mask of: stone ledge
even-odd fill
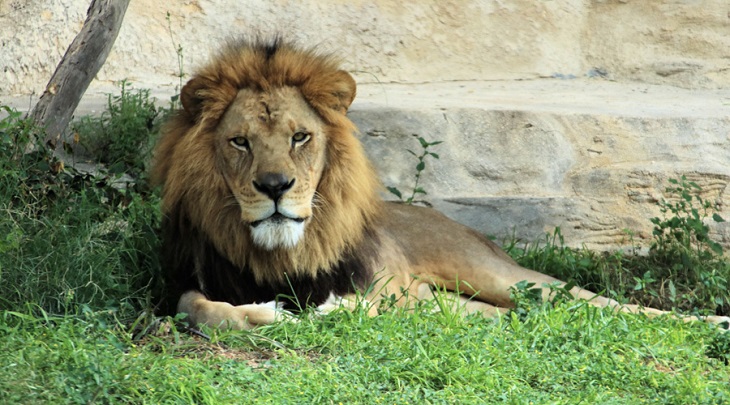
[[[593,114],[642,117],[720,117],[730,115],[730,89],[699,89],[691,90],[670,86],[627,82],[615,82],[596,78],[592,79],[547,79],[504,81],[456,81],[413,84],[401,83],[367,83],[358,85],[358,93],[351,111],[384,110],[434,110],[458,108],[470,108],[501,111],[505,110],[547,112],[570,114]],[[105,81],[93,81],[77,109],[77,115],[93,114],[103,110],[106,104],[107,94],[118,94],[119,88],[114,83]],[[130,81],[131,88],[146,89],[164,106],[177,90],[177,83],[150,81]],[[0,95],[0,102],[13,106],[25,111],[37,102],[38,95],[26,95],[20,96]]]
[[[670,86],[625,82],[616,82],[600,79],[538,79],[513,81],[460,81],[414,84],[367,84],[358,86],[358,95],[352,108],[356,111],[373,109],[428,110],[466,108],[501,111],[508,110],[558,113],[645,117],[718,117],[730,115],[730,89],[701,89],[691,90]]]

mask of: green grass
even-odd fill
[[[35,139],[42,139],[43,132],[8,107],[0,124],[0,373],[0,403],[495,403],[639,403],[730,403],[730,335],[705,324],[614,313],[577,302],[539,303],[532,298],[526,285],[514,290],[518,309],[496,320],[432,312],[434,303],[424,303],[412,311],[392,309],[373,319],[360,312],[339,311],[322,317],[307,312],[296,322],[281,323],[246,332],[204,331],[209,338],[187,331],[180,322],[151,315],[162,288],[158,256],[159,197],[146,186],[144,155],[156,136],[157,122],[150,123],[147,93],[122,90],[122,96],[110,96],[110,113],[81,121],[79,139],[86,141],[96,133],[81,128],[105,128],[102,136],[122,139],[123,153],[112,159],[103,147],[97,159],[111,168],[92,175],[66,167]],[[676,198],[662,203],[663,217],[650,219],[655,226],[655,239],[648,256],[637,256],[619,252],[601,253],[566,247],[558,230],[540,243],[526,245],[508,240],[506,249],[522,264],[607,294],[620,300],[687,312],[728,314],[730,266],[717,245],[707,238],[706,220],[721,220],[684,178],[669,185]],[[137,181],[119,188],[120,174],[132,175]],[[425,166],[417,166],[418,177]]]
[[[615,314],[584,304],[560,305],[535,312],[525,321],[508,316],[493,320],[476,317],[456,318],[421,310],[406,313],[395,311],[371,319],[362,313],[337,312],[323,317],[304,317],[299,323],[282,323],[247,332],[211,332],[211,342],[177,331],[146,335],[143,341],[133,341],[125,326],[105,312],[85,312],[76,316],[46,317],[20,312],[5,312],[0,320],[0,366],[5,377],[0,382],[0,402],[7,403],[167,403],[494,403],[675,403],[722,403],[730,401],[729,366],[702,354],[711,346],[717,333],[705,324],[688,325],[671,319],[650,320],[637,316]]]

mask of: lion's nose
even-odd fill
[[[258,176],[253,182],[254,187],[260,192],[266,195],[275,202],[293,186],[295,179],[289,180],[287,176],[281,173],[273,173],[269,172]]]

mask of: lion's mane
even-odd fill
[[[355,94],[355,84],[351,77],[339,69],[337,60],[313,50],[304,50],[277,40],[267,43],[260,41],[239,41],[230,43],[192,78],[181,92],[182,109],[170,118],[158,143],[151,175],[153,182],[163,186],[162,197],[164,252],[163,265],[168,271],[168,279],[173,295],[192,289],[200,290],[211,299],[225,301],[236,305],[273,299],[278,294],[293,295],[298,304],[323,302],[331,292],[344,293],[368,283],[372,277],[369,270],[378,241],[371,229],[381,209],[379,182],[355,135],[356,128],[345,114]],[[326,124],[327,151],[325,168],[317,189],[317,204],[302,241],[293,249],[264,250],[252,244],[247,224],[242,223],[239,209],[219,170],[220,159],[216,154],[213,132],[240,89],[248,88],[264,92],[282,86],[295,87]]]

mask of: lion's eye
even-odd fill
[[[307,142],[310,138],[311,137],[309,133],[303,132],[296,132],[292,137],[292,145],[294,146],[303,144]]]
[[[247,151],[249,150],[249,143],[247,139],[245,137],[241,136],[237,136],[230,139],[230,141],[231,145],[240,150]]]

